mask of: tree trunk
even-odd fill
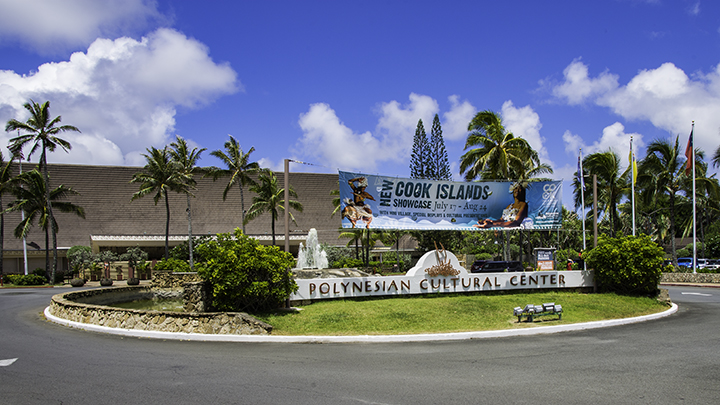
[[[57,265],[57,240],[56,235],[57,231],[50,199],[50,191],[49,176],[46,158],[46,146],[44,140],[42,146],[41,164],[43,168],[45,187],[46,205],[48,213],[48,219],[50,222],[50,228],[52,232],[53,246],[53,261],[50,282],[51,286],[54,283]],[[49,257],[46,251],[46,271],[46,273],[49,266]],[[46,250],[48,249],[47,236],[46,238]]]
[[[675,235],[675,198],[674,191],[671,191],[670,198],[670,229],[671,245],[672,257],[673,265],[677,267],[678,266],[677,257]]]
[[[241,180],[239,183],[241,202],[241,210],[242,228],[243,234],[246,234],[245,223],[244,199],[243,186]],[[274,231],[273,233],[273,239],[274,237]],[[274,246],[274,241],[273,244]]]
[[[3,255],[4,249],[4,216],[5,215],[0,212],[0,278],[1,278],[4,272],[4,264],[3,266],[4,258],[4,253]],[[0,196],[0,207],[2,207],[2,202],[1,193]]]
[[[170,215],[169,198],[166,190],[164,193],[165,194],[166,216],[166,220],[165,243],[165,260],[168,260],[169,256],[169,233]]]
[[[190,271],[194,271],[193,247],[192,228],[191,206],[190,199],[190,194],[187,194],[187,205],[188,227],[188,239],[189,253],[189,257]]]
[[[275,232],[275,218],[272,214],[271,217],[271,222],[272,240],[272,245],[274,246],[276,245]]]

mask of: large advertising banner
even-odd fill
[[[364,227],[372,229],[433,230],[465,230],[546,229],[559,228],[561,224],[562,194],[560,181],[518,182],[505,181],[483,182],[463,182],[411,179],[346,172],[340,171],[339,182],[342,212],[342,224],[344,228]]]

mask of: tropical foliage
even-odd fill
[[[67,152],[71,149],[71,143],[57,136],[61,133],[71,131],[80,132],[79,128],[69,125],[61,125],[61,115],[52,119],[49,110],[50,102],[48,101],[41,105],[31,100],[23,106],[30,113],[30,117],[24,122],[12,119],[7,122],[5,131],[21,131],[26,132],[11,139],[9,148],[14,155],[21,155],[26,145],[33,145],[27,156],[28,160],[36,151],[40,150],[40,168],[42,172],[44,181],[48,186],[44,188],[46,192],[45,198],[47,214],[51,220],[53,247],[52,280],[54,280],[57,266],[57,232],[56,223],[53,218],[53,208],[51,202],[48,170],[47,165],[47,151],[52,152],[59,146]],[[49,259],[46,259],[46,272],[49,266]]]
[[[223,193],[223,200],[226,200],[228,194],[232,187],[237,185],[240,191],[241,205],[241,225],[244,234],[245,230],[246,218],[243,187],[255,185],[255,182],[251,176],[253,174],[259,173],[261,169],[258,163],[250,161],[250,154],[256,150],[252,147],[245,153],[235,138],[231,136],[229,140],[224,143],[224,151],[218,150],[211,152],[211,155],[221,160],[228,169],[211,168],[210,173],[215,181],[221,177],[229,177],[229,181]]]
[[[254,239],[244,235],[240,229],[236,229],[234,233],[218,234],[215,240],[209,241],[198,246],[198,252],[208,259],[198,270],[199,275],[212,286],[213,306],[219,311],[260,311],[279,307],[298,288],[289,271],[294,265],[295,261],[291,254],[281,251],[275,246],[262,246]]]
[[[257,193],[253,200],[244,221],[248,222],[267,212],[271,217],[272,244],[275,245],[276,241],[275,232],[275,224],[280,215],[280,212],[285,210],[285,201],[284,197],[285,189],[279,187],[277,178],[273,172],[268,170],[262,171],[258,178],[258,182],[250,187],[250,191]],[[303,208],[302,204],[295,200],[288,200],[289,207],[297,211],[302,212]],[[297,193],[290,187],[289,192],[290,197],[297,197]],[[295,224],[295,219],[292,213],[288,212],[290,218]]]
[[[61,185],[52,190],[47,190],[42,174],[35,169],[21,174],[17,176],[15,186],[11,191],[16,199],[10,203],[6,212],[13,212],[24,211],[25,217],[14,229],[13,233],[16,238],[26,237],[35,222],[45,232],[46,262],[49,262],[49,246],[50,232],[57,234],[59,230],[55,217],[50,215],[49,206],[60,212],[74,214],[85,219],[85,213],[83,208],[68,201],[63,201],[69,196],[79,194],[70,187]],[[55,280],[53,271],[48,279]]]
[[[150,147],[147,154],[143,154],[147,162],[142,171],[135,174],[130,182],[140,184],[140,190],[132,195],[132,201],[153,194],[153,200],[156,206],[161,198],[164,200],[166,211],[165,242],[165,259],[169,258],[169,238],[170,216],[169,192],[189,193],[190,185],[178,162],[173,159],[168,147],[161,149]]]

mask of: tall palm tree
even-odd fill
[[[130,182],[133,183],[140,183],[140,190],[132,195],[132,201],[150,194],[154,193],[153,199],[156,206],[161,197],[164,198],[166,210],[165,249],[165,259],[169,259],[169,239],[170,209],[168,192],[172,191],[180,193],[188,193],[189,189],[184,175],[179,164],[173,160],[167,147],[160,149],[152,147],[148,150],[148,154],[143,154],[147,162],[142,171],[135,174]]]
[[[624,194],[627,185],[628,177],[627,173],[622,172],[620,166],[620,156],[612,150],[609,150],[588,155],[583,159],[583,166],[584,170],[591,174],[597,175],[598,187],[598,194],[597,198],[599,206],[599,210],[607,219],[610,225],[610,232],[613,237],[620,226],[618,211],[618,206]],[[573,183],[575,187],[574,195],[575,199],[575,205],[580,207],[580,193],[579,184],[576,179]],[[593,199],[591,190],[585,190],[585,200],[586,206],[591,206]]]
[[[255,151],[254,147],[250,148],[247,153],[244,153],[238,142],[234,137],[230,136],[229,140],[225,142],[224,147],[225,151],[217,150],[210,153],[211,155],[220,159],[227,167],[227,169],[215,169],[210,172],[214,180],[220,177],[231,177],[223,193],[223,200],[226,200],[228,193],[233,186],[237,184],[240,191],[241,203],[242,229],[245,234],[246,215],[245,212],[243,187],[249,185],[254,185],[255,183],[249,175],[257,173],[261,170],[258,162],[250,162],[250,154]]]
[[[676,215],[677,195],[682,190],[683,182],[688,181],[685,172],[685,163],[684,154],[680,149],[678,136],[673,144],[665,139],[655,140],[648,145],[646,157],[642,161],[639,167],[638,184],[643,190],[642,196],[646,202],[657,201],[661,195],[668,196],[668,201],[666,210],[669,214],[670,237],[673,263],[677,266],[677,256],[675,240],[677,220]]]
[[[538,154],[534,151],[526,140],[520,137],[516,137],[504,127],[500,116],[491,111],[481,111],[469,123],[468,130],[472,131],[468,136],[464,149],[468,151],[460,157],[460,173],[465,175],[465,179],[469,181],[479,178],[483,180],[506,179],[516,178],[526,165],[527,160],[533,162],[536,167],[540,165]]]
[[[252,203],[245,218],[246,222],[254,219],[267,211],[271,216],[272,242],[274,246],[276,241],[275,234],[275,222],[279,217],[280,211],[284,211],[284,188],[279,188],[276,176],[272,171],[264,170],[259,174],[257,183],[248,189],[257,194],[252,200]],[[301,203],[295,200],[289,200],[288,204],[290,208],[300,212],[304,211]],[[297,198],[297,193],[290,187],[289,196]],[[296,224],[293,214],[289,213],[290,219]]]
[[[178,164],[182,179],[186,184],[185,193],[187,197],[188,236],[189,256],[190,269],[194,272],[193,245],[191,207],[191,196],[194,196],[191,191],[196,188],[196,182],[194,178],[194,174],[202,174],[207,170],[197,166],[200,155],[207,148],[202,148],[198,150],[198,148],[190,148],[185,140],[177,135],[176,141],[170,144],[171,148],[169,151],[172,159]]]
[[[720,166],[720,146],[718,146],[718,147],[714,153],[712,159],[712,161],[713,167],[717,167]]]
[[[11,174],[12,159],[6,162],[4,160],[4,156],[0,150],[0,209],[3,205],[2,200],[2,195],[11,192],[13,186],[15,182],[15,178]],[[0,277],[2,277],[4,270],[3,262],[4,254],[3,256],[4,248],[4,213],[0,211]]]
[[[15,196],[15,200],[9,204],[9,208],[5,212],[25,211],[25,218],[14,228],[14,236],[18,238],[26,237],[35,222],[45,231],[46,264],[49,259],[49,231],[58,232],[58,227],[55,219],[46,207],[51,206],[62,213],[72,213],[85,219],[84,209],[70,202],[63,201],[68,195],[79,195],[74,189],[62,185],[52,190],[46,190],[47,183],[39,171],[35,169],[17,176],[16,185],[11,192]],[[54,283],[55,272],[50,275],[50,284]],[[49,194],[49,200],[46,199]]]
[[[27,159],[39,149],[41,150],[40,161],[40,167],[43,171],[44,181],[48,184],[45,188],[48,215],[52,219],[53,213],[50,195],[49,177],[46,156],[48,151],[53,152],[58,145],[67,152],[71,149],[71,144],[67,141],[58,137],[58,133],[70,131],[80,132],[79,128],[69,125],[59,125],[61,121],[61,116],[50,118],[49,110],[50,102],[48,101],[41,105],[31,100],[23,106],[31,114],[25,123],[12,119],[7,122],[5,131],[23,131],[27,133],[10,139],[12,153],[19,153],[27,144],[33,144]],[[52,281],[54,281],[57,265],[57,240],[56,236],[57,230],[52,229],[53,247]],[[51,226],[55,227],[55,221],[51,220]],[[49,265],[48,260],[46,260],[46,272]]]

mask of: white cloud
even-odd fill
[[[616,114],[628,120],[639,120],[648,121],[657,128],[667,131],[671,137],[680,136],[685,139],[690,131],[692,122],[695,121],[696,145],[707,152],[715,150],[720,142],[717,135],[720,121],[720,64],[710,73],[696,73],[690,76],[672,63],[665,63],[655,69],[642,70],[625,85],[609,85],[609,77],[617,77],[606,72],[594,79],[587,76],[587,67],[578,61],[574,61],[565,69],[583,73],[579,74],[571,79],[566,74],[566,81],[553,89],[553,93],[571,105],[580,99],[608,108]],[[591,86],[594,90],[583,93],[582,91],[573,92],[565,90],[576,88],[577,83],[607,83],[603,86]],[[610,126],[603,131],[603,138],[613,132]],[[571,97],[566,94],[586,94],[582,97]],[[581,85],[577,88],[588,88]]]
[[[375,170],[378,158],[378,154],[382,152],[380,142],[368,132],[360,134],[354,132],[340,121],[335,112],[328,104],[318,103],[310,106],[308,112],[300,115],[299,124],[303,132],[303,136],[300,140],[301,153],[305,156],[309,156],[326,166],[349,170]]]
[[[68,61],[42,64],[35,73],[23,76],[11,71],[0,71],[0,121],[5,122],[11,118],[26,120],[26,112],[21,106],[30,99],[38,102],[51,101],[50,111],[53,116],[62,115],[63,123],[79,127],[83,134],[63,133],[64,137],[74,146],[68,157],[59,152],[48,155],[48,160],[95,164],[143,164],[142,154],[148,146],[164,146],[174,131],[176,106],[197,107],[210,102],[222,95],[237,91],[240,87],[233,70],[228,64],[217,64],[210,59],[206,46],[173,30],[161,28],[139,41],[125,37],[114,40],[99,39],[92,43],[86,53],[78,52],[73,54]]]
[[[444,119],[442,123],[443,133],[444,140],[464,140],[468,134],[468,124],[477,113],[477,109],[467,101],[459,102],[459,95],[453,95],[448,98],[451,104],[451,109],[443,114]]]
[[[13,0],[0,0],[0,38],[11,39],[30,46],[41,52],[62,50],[77,46],[85,46],[100,36],[111,37],[132,34],[145,27],[152,22],[160,22],[167,19],[158,12],[156,2],[149,0],[29,0],[20,1]]]
[[[634,133],[626,133],[624,125],[617,122],[603,129],[601,137],[591,144],[586,144],[580,136],[567,131],[563,135],[563,140],[565,143],[565,152],[576,155],[581,147],[583,156],[599,152],[604,152],[610,149],[616,152],[621,158],[621,162],[628,162],[627,158],[629,154],[630,142],[630,138],[633,137],[633,148],[637,158],[638,152],[645,144],[642,134]]]
[[[298,122],[303,134],[297,145],[297,153],[324,165],[345,170],[372,171],[382,162],[408,162],[418,121],[422,119],[426,133],[429,137],[434,116],[440,112],[437,101],[428,96],[411,93],[407,105],[394,100],[380,104],[377,109],[379,114],[378,123],[374,133],[356,131],[346,126],[328,104],[320,103],[311,105],[308,111],[301,115]],[[441,121],[444,139],[454,140],[467,134],[467,125],[476,110],[469,102],[459,102],[458,96],[450,96],[451,109],[443,115],[445,122]]]
[[[540,135],[540,130],[542,127],[539,116],[529,105],[524,107],[518,108],[514,106],[512,101],[509,100],[503,103],[501,110],[501,116],[505,127],[517,137],[521,137],[528,141],[531,147],[538,152],[543,160],[548,159],[548,154],[546,149],[543,144],[544,139]]]
[[[577,59],[567,66],[563,73],[565,80],[563,83],[553,88],[553,95],[564,100],[571,105],[581,104],[599,94],[603,94],[617,87],[617,76],[608,73],[607,71],[602,73],[595,79],[590,79],[588,75],[588,70],[587,66]]]

